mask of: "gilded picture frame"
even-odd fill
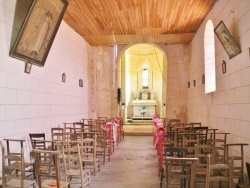
[[[216,27],[214,30],[218,38],[228,55],[230,59],[234,57],[240,53],[241,53],[241,49],[238,47],[229,31],[225,25],[223,21],[220,21],[220,22]]]
[[[34,0],[32,4],[25,20],[22,26],[15,43],[11,52],[10,51],[10,56],[38,66],[44,66],[46,60],[56,34],[62,20],[68,4],[67,0]]]

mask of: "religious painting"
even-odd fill
[[[68,5],[67,0],[34,0],[29,11],[18,36],[13,48],[10,54],[11,56],[29,63],[34,64],[40,66],[44,66],[47,57],[49,52],[58,29],[62,20],[64,14]]]
[[[225,25],[223,21],[221,21],[216,27],[214,30],[222,45],[226,51],[229,56],[230,59],[234,57],[240,53],[241,53],[241,51],[239,47],[237,45],[232,37],[232,36]]]

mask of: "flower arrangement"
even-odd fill
[[[140,108],[140,113],[144,115],[146,112],[146,107],[144,106]]]
[[[121,119],[121,117],[120,116],[116,116],[114,119],[115,123],[119,124]]]
[[[165,136],[166,131],[163,127],[159,127],[156,132],[157,136]]]

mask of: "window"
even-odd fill
[[[205,66],[204,64],[205,70],[205,93],[209,93],[215,91],[216,91],[216,83],[215,64],[215,52],[214,33],[214,28],[213,24],[211,20],[208,20],[208,21],[205,28],[204,39],[204,58]]]
[[[143,69],[142,76],[142,88],[144,89],[148,89],[149,85],[149,73],[148,69]]]

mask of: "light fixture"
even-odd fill
[[[193,80],[193,86],[196,87],[196,80]]]
[[[226,63],[223,59],[222,68],[222,73],[225,74],[226,72]]]
[[[81,79],[79,79],[79,87],[83,87],[83,80]]]
[[[188,88],[190,88],[190,81],[188,81]]]
[[[166,109],[166,104],[164,102],[162,108],[165,109]]]
[[[125,109],[125,103],[122,103],[121,107],[123,108],[121,109]]]
[[[27,62],[25,65],[25,71],[24,72],[28,74],[30,74],[32,66],[32,63],[31,62]]]
[[[66,74],[64,72],[62,75],[62,82],[64,82],[65,84],[66,80]]]
[[[202,84],[205,84],[205,75],[203,73],[202,78]]]

